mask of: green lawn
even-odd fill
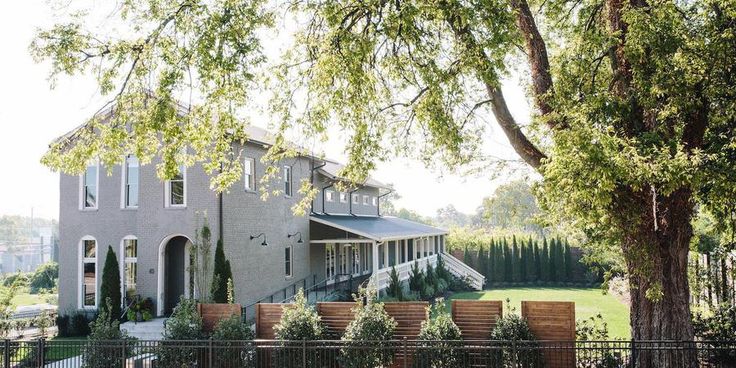
[[[576,319],[586,319],[600,313],[608,325],[610,338],[630,338],[629,313],[628,307],[611,295],[603,295],[601,289],[595,288],[564,288],[530,287],[521,287],[517,288],[501,288],[479,292],[465,292],[455,294],[449,299],[504,300],[504,311],[506,312],[505,299],[510,299],[512,308],[516,308],[516,312],[520,313],[520,304],[521,300],[536,301],[574,301],[576,308]]]
[[[10,303],[16,306],[24,306],[36,304],[45,303],[44,295],[37,294],[21,293],[17,293],[14,297]]]
[[[55,337],[48,341],[55,342],[46,352],[46,359],[55,361],[77,356],[81,354],[81,345],[86,339],[86,337]]]

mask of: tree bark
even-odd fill
[[[618,225],[625,232],[622,247],[627,264],[631,290],[630,321],[633,340],[656,340],[693,341],[694,331],[691,323],[690,296],[688,280],[688,256],[690,240],[693,233],[691,222],[694,210],[690,189],[682,188],[667,196],[658,196],[655,191],[632,191],[628,188],[621,191],[616,207]],[[691,367],[696,365],[696,356],[686,351],[652,351],[640,350],[636,357],[638,367],[663,367],[676,366]]]

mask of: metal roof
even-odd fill
[[[378,217],[372,216],[327,215],[314,214],[309,217],[313,221],[361,236],[381,242],[389,240],[402,239],[429,236],[443,235],[448,234],[446,230],[400,218],[387,216]]]

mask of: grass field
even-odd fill
[[[24,306],[36,304],[45,303],[44,296],[39,294],[20,293],[15,295],[11,302],[15,306]]]
[[[601,289],[595,288],[556,288],[534,287],[520,287],[518,288],[502,288],[477,292],[467,292],[454,294],[450,299],[504,300],[504,311],[506,311],[505,299],[510,299],[511,307],[516,309],[517,313],[520,313],[520,304],[521,300],[536,301],[575,301],[576,319],[586,319],[600,313],[608,325],[610,338],[630,338],[629,313],[628,307],[611,295],[603,295]]]

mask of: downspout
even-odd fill
[[[326,166],[326,162],[324,162],[319,166],[315,167],[314,164],[314,158],[312,155],[311,161],[311,165],[312,167],[310,171],[310,185],[313,186],[314,184],[314,172],[319,169],[325,166]],[[310,206],[310,213],[314,214],[314,200],[312,200]],[[324,197],[323,199],[323,211],[324,209]]]
[[[388,189],[390,190],[386,193],[378,196],[377,207],[378,212],[378,216],[381,217],[380,205],[381,201],[380,203],[381,198],[386,196],[392,193],[393,191],[393,189]]]
[[[224,223],[223,216],[223,194],[221,191],[218,195],[218,215],[219,237],[219,241],[223,242],[224,244],[224,230],[223,221]],[[220,173],[222,173],[222,165],[221,163],[220,169]]]

